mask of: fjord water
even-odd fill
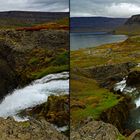
[[[127,36],[125,35],[116,35],[108,34],[105,32],[98,32],[96,33],[70,33],[70,40],[71,46],[71,50],[77,50],[81,48],[94,47],[105,44],[119,42],[123,41],[127,39]]]
[[[27,118],[21,118],[16,114],[23,110],[29,108],[34,107],[47,101],[48,97],[48,96],[52,95],[69,94],[69,73],[67,72],[63,72],[61,73],[55,74],[51,74],[44,77],[40,79],[34,81],[30,84],[25,87],[20,89],[16,89],[11,93],[8,94],[1,103],[0,106],[0,117],[6,118],[10,116],[14,117],[17,121],[23,121],[29,119]]]

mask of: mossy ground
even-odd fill
[[[16,70],[22,77],[22,79],[25,83],[26,84],[27,79],[31,80],[35,80],[36,79],[41,78],[49,74],[61,72],[65,71],[69,71],[69,58],[68,54],[69,54],[68,50],[62,49],[57,51],[57,53],[56,54],[54,50],[50,50],[43,48],[36,48],[29,52],[29,53],[22,56],[20,56],[24,58],[24,61],[22,62],[17,61],[17,66]]]
[[[104,45],[97,47],[92,48],[82,49],[75,51],[71,51],[71,67],[83,67],[81,68],[93,66],[106,65],[119,63],[128,62],[140,62],[140,36],[134,36],[136,37],[131,37],[125,41],[120,43],[116,43]]]
[[[117,98],[117,96],[110,92],[106,89],[102,88],[100,88],[95,80],[83,77],[83,76],[72,75],[72,77],[77,77],[77,80],[76,80],[72,78],[71,81],[71,105],[74,104],[75,101],[80,104],[84,104],[85,106],[85,108],[72,108],[71,111],[71,120],[73,125],[78,124],[78,122],[83,120],[89,116],[91,116],[95,119],[98,119],[100,115],[104,110],[109,108],[117,104],[119,101]]]
[[[101,88],[98,84],[94,79],[87,78],[78,74],[73,71],[73,69],[79,68],[83,68],[109,65],[113,64],[117,64],[127,62],[134,62],[139,63],[140,61],[140,36],[134,36],[136,37],[131,37],[127,39],[127,40],[123,42],[104,45],[98,47],[82,49],[75,51],[71,51],[71,56],[70,54],[71,62],[71,105],[74,100],[76,100],[81,103],[81,102],[87,106],[83,109],[84,108],[72,108],[71,111],[71,121],[73,125],[77,124],[78,123],[82,120],[88,118],[86,117],[91,116],[95,119],[98,119],[101,113],[107,109],[112,107],[118,103],[121,99],[122,98],[119,98],[117,94],[115,94],[111,93],[108,89]],[[131,69],[133,70],[138,69],[136,70],[140,70],[140,68],[138,67]]]

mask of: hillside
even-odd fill
[[[11,11],[7,12],[0,12],[0,28],[6,28],[23,27],[27,27],[34,26],[34,25],[46,23],[51,22],[65,18],[66,18],[70,15],[66,12],[35,12],[19,11]]]
[[[134,15],[128,19],[124,24],[124,25],[121,26],[116,29],[115,32],[118,34],[125,34],[132,35],[136,35],[140,34],[140,15]]]
[[[109,137],[112,140],[128,140],[124,137],[118,133],[109,133],[114,131],[115,128],[107,127],[108,124],[101,125],[102,122],[113,124],[119,131],[122,134],[126,136],[130,135],[131,133],[134,138],[138,131],[134,132],[138,127],[140,125],[134,127],[135,121],[139,115],[135,116],[135,118],[129,118],[129,112],[133,116],[134,112],[130,112],[133,110],[136,110],[133,96],[135,96],[137,91],[139,92],[140,85],[139,81],[140,75],[140,68],[138,64],[140,63],[140,46],[139,44],[140,40],[140,36],[132,36],[134,37],[129,37],[126,41],[117,43],[108,44],[96,47],[90,48],[80,49],[76,51],[71,51],[71,87],[71,123],[72,129],[71,133],[72,137],[77,137],[78,140],[82,137],[86,138],[95,139],[108,140]],[[129,77],[126,80],[126,86],[132,87],[136,87],[136,91],[129,93],[127,91],[115,90],[116,83],[120,82],[121,83],[124,77]],[[108,134],[109,134],[106,139],[103,135],[108,132],[108,128],[112,128],[111,129]],[[128,127],[126,129],[125,123],[130,123]],[[116,138],[112,138],[111,134],[115,137]],[[130,140],[134,140],[131,137]],[[130,122],[132,121],[132,125]],[[95,125],[95,127],[91,127]],[[139,98],[136,99],[139,100]],[[97,120],[97,122],[94,121]],[[98,136],[98,138],[95,137]]]
[[[106,32],[111,31],[119,26],[123,25],[126,21],[128,19],[124,18],[116,18],[100,17],[72,17],[70,23],[71,21],[71,32],[96,32],[101,31]]]

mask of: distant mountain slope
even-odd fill
[[[35,12],[19,11],[10,11],[6,12],[0,12],[0,26],[1,28],[10,27],[21,26],[19,27],[27,26],[31,26],[39,23],[39,24],[55,21],[53,20],[57,20],[68,17],[69,15],[69,13],[65,12]]]
[[[73,32],[77,32],[92,31],[106,31],[104,32],[108,31],[111,31],[119,26],[123,25],[126,21],[128,19],[124,18],[116,18],[100,17],[72,17],[71,20],[71,31]]]
[[[129,25],[138,24],[140,25],[140,14],[136,15],[134,15],[128,19],[125,23],[125,25]]]
[[[121,26],[116,29],[115,32],[118,34],[122,34],[135,35],[140,34],[140,14],[138,15],[134,15],[127,20],[124,24],[124,25]]]

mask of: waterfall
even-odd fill
[[[15,115],[22,110],[32,107],[34,107],[47,101],[48,97],[48,96],[52,95],[69,94],[69,73],[67,72],[63,72],[61,73],[55,74],[51,74],[44,77],[40,79],[33,81],[32,83],[25,87],[24,88],[16,89],[11,93],[8,94],[3,100],[0,105],[0,117],[8,118],[6,117],[11,116],[12,116],[18,121],[22,121],[22,119]],[[26,120],[27,120],[27,118],[23,118]]]

